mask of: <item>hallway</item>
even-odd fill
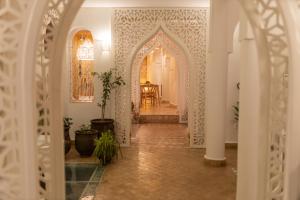
[[[97,189],[96,196],[96,200],[181,200],[185,199],[192,200],[235,200],[236,180],[236,176],[231,168],[236,168],[236,149],[226,149],[227,166],[222,168],[216,168],[205,166],[203,158],[206,149],[194,149],[188,148],[188,139],[186,126],[179,124],[144,124],[142,125],[135,125],[133,128],[132,143],[131,148],[122,148],[123,157],[106,167],[104,174]]]

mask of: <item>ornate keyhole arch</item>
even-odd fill
[[[59,199],[64,197],[63,183],[63,157],[57,158],[57,152],[63,155],[61,111],[60,102],[52,97],[56,94],[60,98],[59,89],[60,85],[55,76],[60,74],[59,66],[61,62],[64,49],[60,47],[65,44],[68,30],[72,20],[80,7],[82,1],[58,0],[17,0],[2,2],[0,10],[6,11],[0,13],[2,26],[0,28],[3,35],[0,39],[0,68],[0,142],[3,146],[0,159],[3,164],[0,173],[5,175],[7,183],[1,192],[10,199],[18,199],[30,194],[26,193],[26,178],[33,178],[25,175],[29,171],[36,175],[35,183],[36,189],[40,193],[40,198],[51,199]],[[286,121],[287,93],[285,75],[287,71],[289,58],[287,28],[280,5],[278,0],[259,0],[255,1],[245,0],[240,0],[241,4],[249,18],[256,36],[259,51],[262,81],[265,85],[262,102],[270,107],[265,108],[266,113],[264,122],[268,124],[267,128],[261,131],[267,134],[267,168],[266,181],[268,186],[265,191],[266,199],[283,199],[283,194],[285,190],[284,180],[285,174],[285,155]],[[36,129],[27,128],[22,129],[27,122],[33,122],[22,115],[17,114],[25,105],[19,99],[30,99],[33,95],[37,100],[32,99],[36,114],[35,123]],[[38,164],[34,169],[35,173],[29,168],[21,168],[26,161],[21,157],[28,158]],[[22,92],[24,82],[28,85],[31,79],[36,82],[35,87],[26,94]],[[37,136],[45,136],[38,145],[36,151],[28,150],[25,144],[36,144]],[[47,34],[45,30],[47,20],[53,11],[57,13],[53,16],[54,23]],[[38,44],[34,50],[28,49],[19,49],[20,45],[28,44],[23,41]],[[125,67],[119,67],[125,63],[116,60],[115,64],[119,69],[119,74],[127,73]],[[126,135],[130,130],[126,127],[121,127],[120,137],[126,142]],[[24,35],[20,34],[21,30],[32,31]],[[31,12],[37,15],[33,18],[27,15]],[[15,17],[9,18],[7,12],[11,13]],[[176,9],[171,9],[167,12],[174,13]],[[25,69],[30,70],[31,73],[24,73]],[[35,60],[36,66],[29,65]],[[120,16],[124,10],[115,14]],[[123,50],[117,50],[117,56]],[[27,152],[34,152],[31,157]],[[127,103],[116,106],[127,106]],[[37,40],[34,36],[41,35]],[[28,23],[29,18],[34,23]],[[45,52],[45,46],[50,47]],[[119,58],[126,60],[125,56]],[[117,97],[123,97],[122,93]],[[153,10],[157,13],[163,12]],[[136,35],[141,36],[141,32]]]
[[[187,123],[188,119],[188,112],[187,107],[188,97],[187,92],[188,94],[188,85],[192,84],[188,82],[188,73],[189,67],[187,59],[183,50],[163,31],[161,26],[157,32],[149,39],[145,42],[143,46],[137,51],[134,57],[132,62],[132,66],[131,85],[132,89],[131,94],[131,99],[137,108],[139,109],[140,101],[140,67],[145,57],[151,53],[156,47],[161,47],[167,50],[170,55],[176,59],[178,71],[178,77],[179,83],[178,92],[179,90],[178,97],[178,104],[180,120],[181,123]]]
[[[197,92],[191,92],[188,96],[188,100],[189,110],[188,115],[190,139],[190,143],[192,147],[205,147],[205,131],[204,127],[205,121],[205,81],[206,59],[208,12],[208,8],[177,8],[179,9],[167,8],[158,9],[153,8],[147,9],[142,8],[140,9],[116,9],[114,13],[113,28],[115,51],[114,61],[117,69],[127,82],[131,83],[131,69],[134,56],[137,54],[138,49],[142,47],[144,43],[154,36],[158,30],[162,29],[173,41],[175,41],[185,54],[189,67],[188,83],[192,83],[188,88]],[[126,88],[117,93],[117,99],[121,100],[116,104],[116,115],[117,129],[120,134],[120,141],[127,145],[129,144],[131,125],[131,121],[130,117],[124,118],[124,116],[130,116],[131,111],[130,108],[131,87],[127,84]],[[185,22],[183,23],[173,23],[177,21]],[[194,23],[196,19],[199,23]]]

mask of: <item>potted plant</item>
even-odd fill
[[[95,147],[94,142],[95,138],[97,138],[97,131],[93,129],[91,129],[90,125],[82,125],[79,130],[75,131],[75,147],[78,152],[81,156],[91,156],[93,152]]]
[[[119,145],[117,141],[115,139],[113,134],[111,130],[107,130],[107,131],[102,132],[102,136],[100,138],[96,139],[95,140],[95,144],[94,155],[102,161],[103,165],[110,163],[113,157],[118,155],[118,151]]]
[[[72,120],[72,118],[68,117],[64,117],[64,144],[65,154],[66,154],[70,151],[71,147],[71,141],[69,133],[70,128],[73,123]]]
[[[101,111],[101,118],[99,119],[95,119],[91,120],[91,125],[92,129],[94,129],[98,131],[98,137],[101,137],[101,133],[110,130],[114,133],[114,120],[105,118],[105,113],[108,99],[109,100],[110,99],[111,91],[116,88],[120,86],[125,85],[125,83],[121,76],[118,76],[114,77],[113,74],[113,69],[110,69],[109,71],[101,73],[93,72],[92,75],[97,77],[102,83],[102,95],[100,101],[97,105],[100,107]]]

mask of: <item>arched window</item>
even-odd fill
[[[90,31],[86,30],[80,30],[73,36],[72,43],[72,51],[71,74],[72,88],[71,94],[71,98],[73,102],[92,102],[94,99],[94,91],[93,78],[91,72],[95,71],[94,70],[94,42],[93,37]]]

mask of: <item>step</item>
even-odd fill
[[[138,121],[138,123],[179,123],[179,115],[140,115]]]

